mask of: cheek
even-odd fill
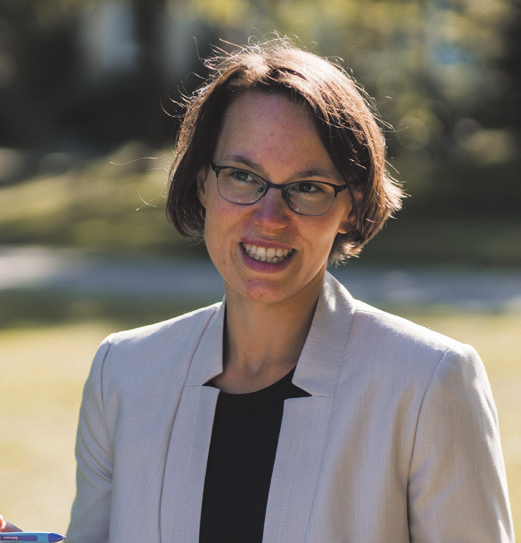
[[[346,219],[343,214],[335,214],[335,216],[330,216],[326,215],[322,217],[320,222],[318,222],[314,231],[314,237],[323,251],[329,254],[331,248],[338,233],[343,231],[344,229]]]
[[[215,230],[220,229],[222,230],[227,228],[236,221],[237,209],[238,207],[240,212],[240,206],[233,205],[221,198],[217,192],[211,191],[207,193],[206,198],[205,228],[208,233],[212,233],[209,229]]]
[[[217,227],[219,223],[215,221],[215,217],[210,210],[207,209],[205,224],[205,243],[209,255],[216,268],[220,271],[222,267],[226,262],[226,252],[224,248],[223,236]]]
[[[241,221],[243,213],[241,207],[229,203],[224,200],[218,195],[207,192],[205,220],[205,239],[208,250],[212,259],[217,257],[221,260],[228,258],[227,254],[230,246],[236,243],[238,235],[238,228],[243,222]]]

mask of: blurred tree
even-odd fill
[[[73,84],[77,62],[77,52],[74,46],[75,25],[69,9],[61,8],[57,10],[56,2],[52,0],[33,2],[29,0],[0,0],[0,27],[2,31],[0,42],[0,95],[2,99],[2,106],[0,110],[0,145],[29,146],[36,145],[49,136],[57,110],[66,99]]]
[[[138,69],[136,78],[141,100],[141,108],[134,113],[140,117],[138,123],[141,128],[141,139],[153,147],[161,145],[164,134],[164,122],[158,104],[158,97],[163,92],[166,85],[163,68],[160,63],[162,58],[162,43],[159,30],[161,26],[161,19],[164,15],[166,0],[131,0],[134,12],[136,41],[138,45]]]
[[[391,153],[421,178],[431,169],[433,161],[449,162],[462,153],[470,160],[480,160],[480,151],[470,152],[473,147],[465,140],[469,127],[480,125],[477,120],[486,109],[484,105],[502,96],[502,87],[497,81],[503,81],[515,63],[517,71],[520,64],[514,56],[508,63],[498,64],[505,49],[504,27],[506,22],[516,18],[514,3],[520,0],[496,0],[492,3],[475,0],[369,0],[361,4],[355,0],[234,0],[224,3],[219,0],[192,0],[192,4],[200,17],[205,17],[221,28],[221,34],[238,42],[244,42],[250,34],[260,36],[272,30],[298,35],[306,45],[316,42],[315,50],[320,54],[341,56],[377,102],[384,116],[396,129],[395,134],[389,134]],[[519,34],[512,22],[511,40]],[[512,80],[512,86],[519,89],[518,83]],[[495,116],[497,124],[501,116]]]
[[[509,13],[503,24],[503,44],[502,53],[497,61],[497,70],[501,85],[501,91],[498,95],[493,108],[483,110],[484,120],[490,126],[510,126],[516,129],[520,136],[521,126],[521,0],[511,0]]]
[[[182,27],[189,27],[195,35],[200,56],[205,56],[210,26],[214,35],[241,44],[252,34],[261,37],[274,30],[297,35],[320,54],[341,56],[376,100],[386,119],[397,128],[390,140],[391,154],[405,161],[422,176],[436,159],[450,160],[453,149],[461,143],[470,149],[468,135],[475,132],[469,119],[487,123],[484,104],[494,102],[503,106],[503,113],[494,117],[499,124],[501,116],[511,121],[519,115],[518,89],[519,85],[519,0],[413,0],[369,0],[361,4],[355,0],[112,0],[0,0],[0,145],[71,145],[76,137],[79,144],[112,146],[126,139],[141,139],[155,146],[170,139],[169,120],[161,111],[159,99],[178,84],[172,79],[177,66],[165,63],[167,49],[172,47],[171,33],[177,33],[186,41],[192,40]],[[137,51],[133,70],[113,69],[97,81],[85,80],[85,66],[78,40],[88,14],[113,4],[128,6],[131,14],[131,30]],[[510,21],[510,30],[505,33],[505,21]],[[186,56],[186,45],[178,50]]]

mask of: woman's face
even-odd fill
[[[289,303],[307,295],[314,302],[321,290],[329,256],[337,232],[345,233],[350,226],[351,204],[347,190],[340,192],[329,211],[323,216],[304,216],[295,213],[288,208],[280,190],[270,189],[262,199],[253,205],[238,205],[225,200],[218,194],[216,173],[210,169],[201,173],[198,179],[199,199],[206,209],[205,238],[209,253],[216,267],[223,277],[228,301],[237,297],[267,304]],[[323,181],[339,185],[345,184],[322,143],[315,127],[313,118],[306,107],[290,102],[284,95],[248,92],[240,96],[228,107],[213,158],[214,164],[246,169],[278,184],[304,180]]]

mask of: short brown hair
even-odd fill
[[[210,165],[228,106],[240,94],[250,90],[284,94],[293,101],[307,104],[314,117],[318,132],[334,164],[349,186],[356,210],[356,224],[348,233],[336,235],[330,255],[330,263],[335,263],[359,253],[364,244],[375,235],[389,217],[400,208],[403,194],[397,183],[388,175],[386,167],[386,145],[379,118],[369,97],[339,65],[295,46],[289,38],[277,38],[266,42],[251,44],[233,52],[208,59],[205,63],[210,70],[210,77],[202,87],[186,100],[186,110],[178,133],[176,155],[170,174],[170,185],[167,203],[167,216],[182,236],[190,238],[201,238],[204,234],[205,210],[198,199],[196,176]]]

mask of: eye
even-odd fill
[[[239,182],[251,184],[256,182],[254,176],[249,172],[245,170],[231,169],[226,173],[234,180]]]
[[[246,170],[228,167],[222,169],[221,172],[223,179],[239,188],[254,188],[258,190],[263,190],[264,184],[260,178],[254,174]]]
[[[325,193],[329,187],[319,182],[303,181],[292,184],[288,191],[294,194],[305,195],[316,195]]]

